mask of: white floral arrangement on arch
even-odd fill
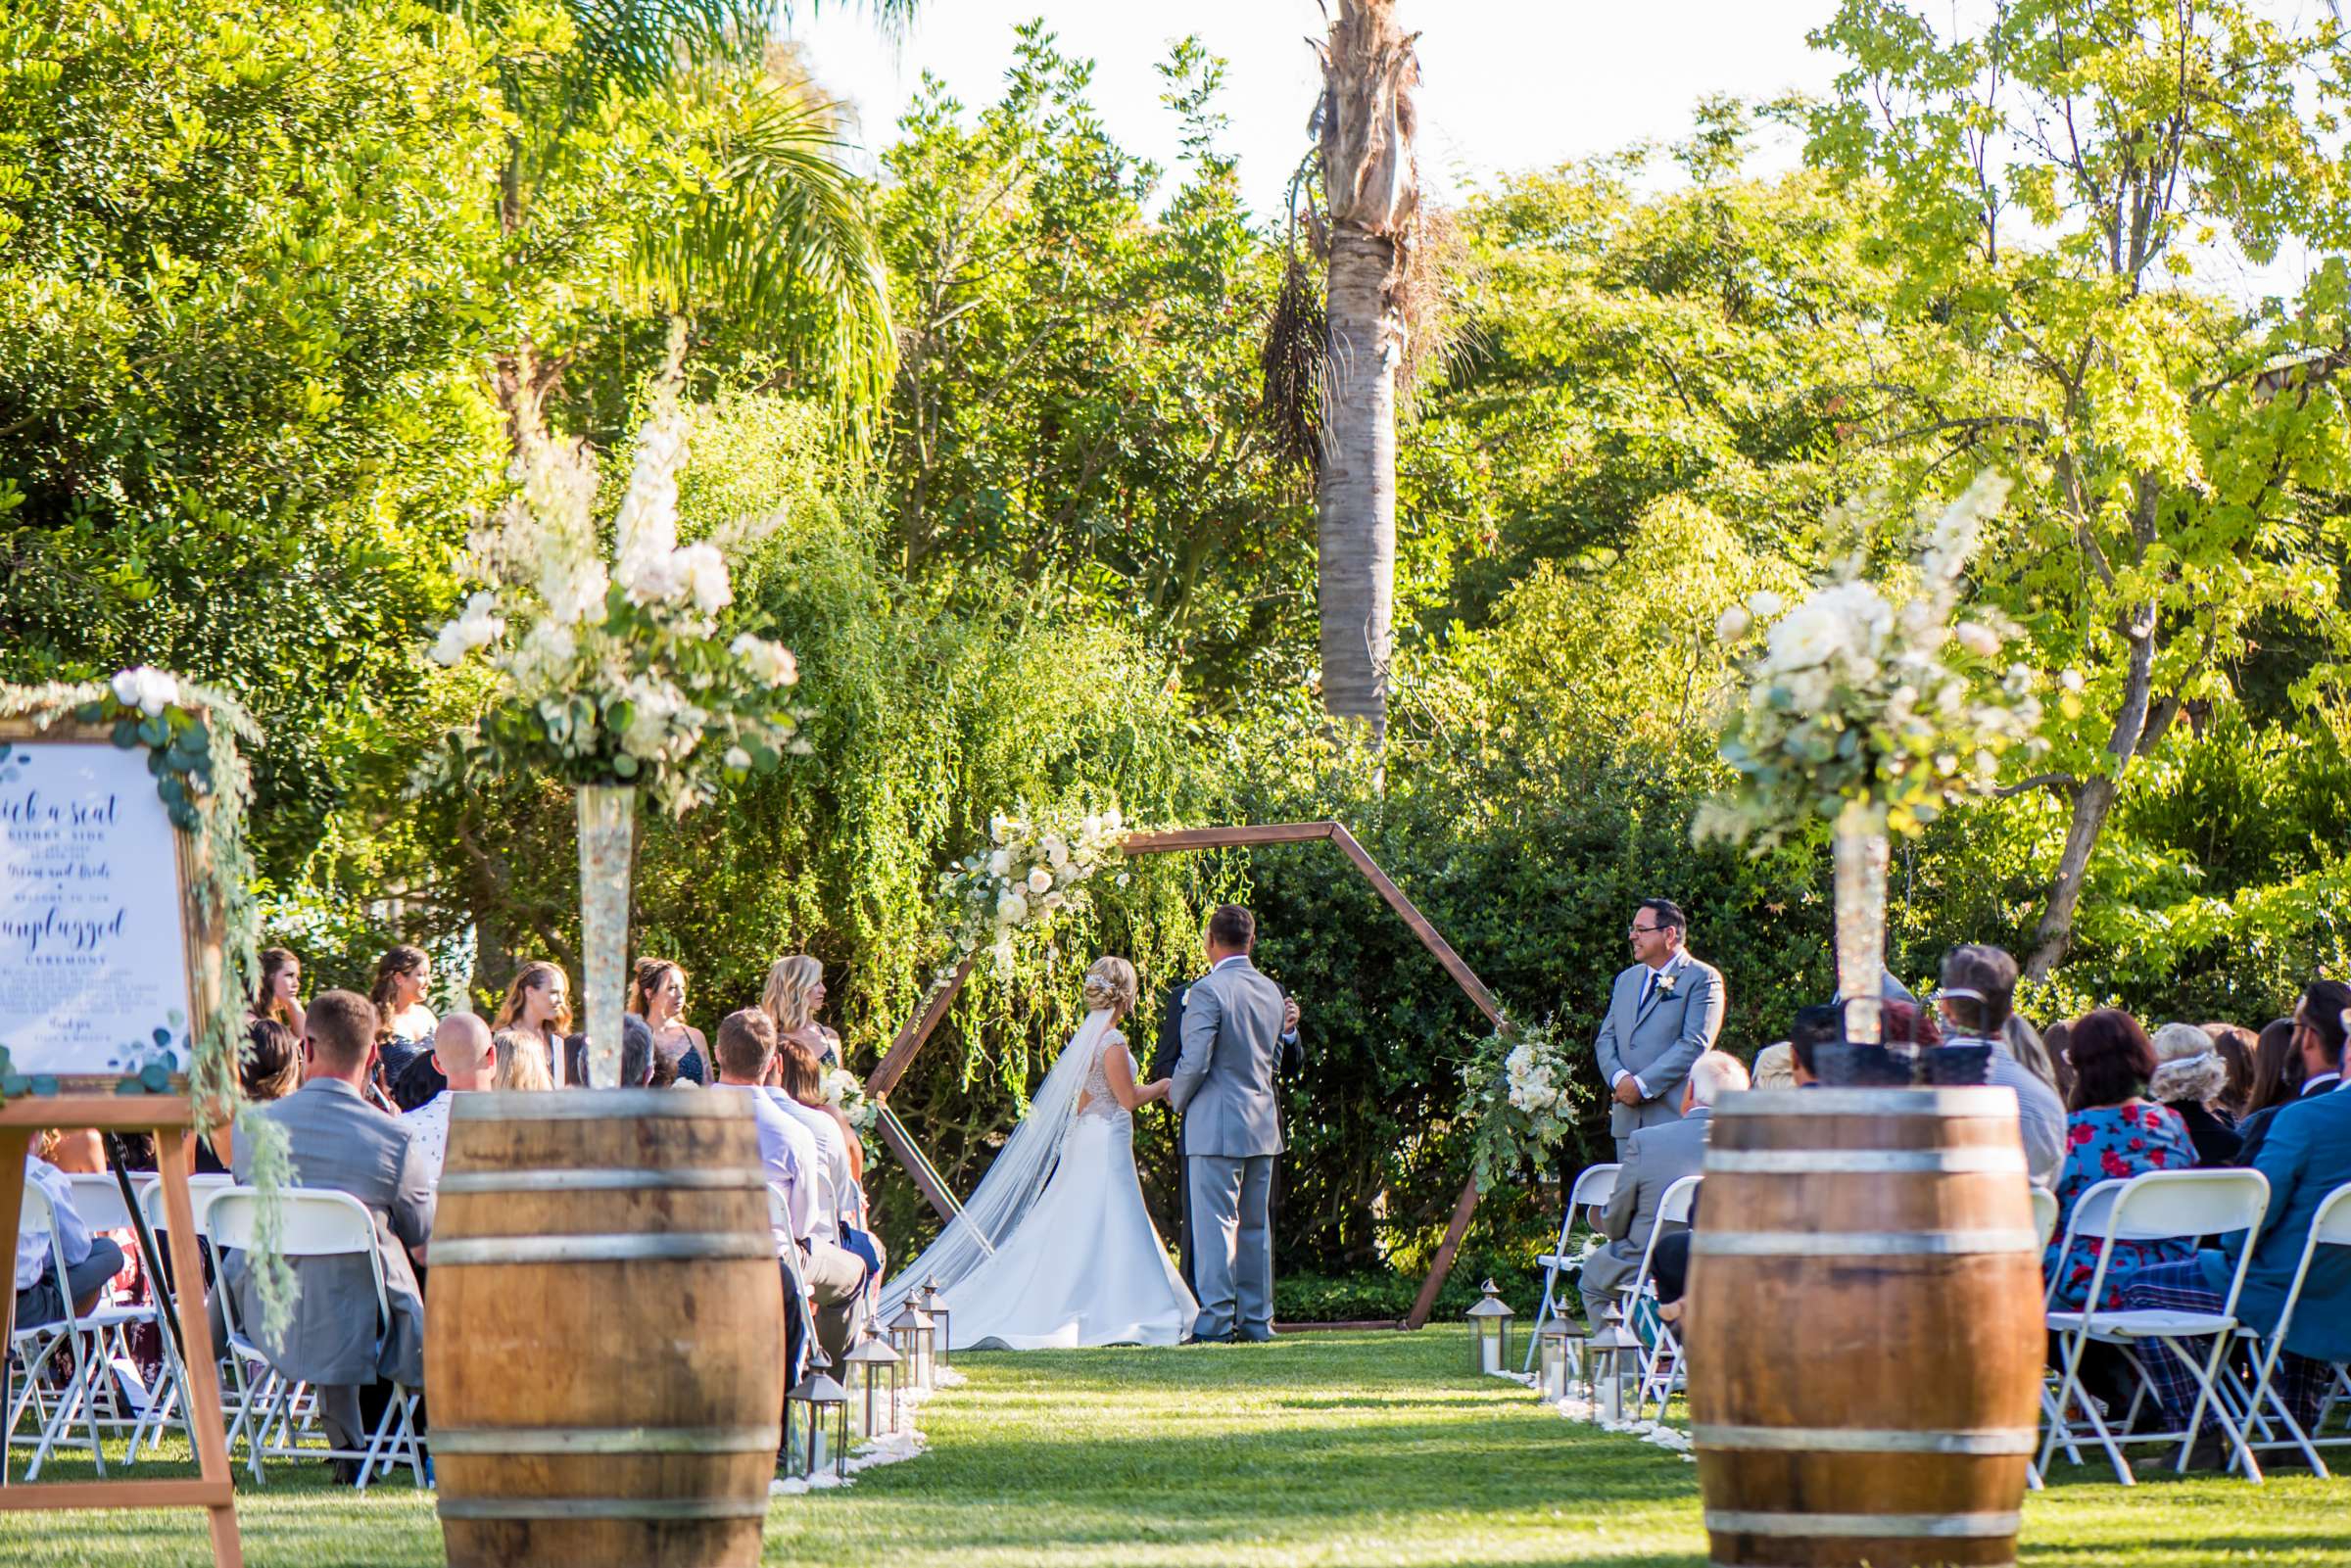
[[[1121,854],[1120,846],[1128,829],[1116,804],[1100,812],[1029,814],[1025,805],[1017,815],[995,814],[989,824],[989,847],[961,860],[939,878],[938,890],[955,952],[940,972],[940,984],[948,980],[965,960],[986,948],[1000,974],[1011,972],[1016,934],[1049,927],[1068,912],[1091,904],[1086,883]],[[1127,872],[1116,876],[1120,886],[1128,882]]]
[[[1579,1103],[1591,1092],[1579,1066],[1580,1039],[1573,1042],[1554,1018],[1524,1026],[1507,1019],[1475,1048],[1463,1069],[1464,1091],[1460,1112],[1473,1123],[1473,1175],[1480,1192],[1531,1163],[1540,1165],[1572,1134]]]
[[[2006,752],[2037,747],[2040,711],[2033,669],[2002,656],[2016,630],[1994,610],[1959,615],[1966,567],[1981,544],[1985,522],[2003,505],[2009,482],[1988,470],[1925,528],[1915,589],[1905,593],[1867,580],[1857,552],[1793,608],[1766,592],[1723,613],[1716,631],[1725,647],[1736,648],[1759,633],[1762,644],[1746,663],[1747,695],[1724,724],[1719,754],[1741,778],[1731,796],[1702,805],[1692,835],[1776,843],[1806,821],[1833,822],[1855,811],[1879,831],[1915,833],[1956,796],[1991,789]],[[1832,532],[1853,530],[1857,514],[1841,506],[1829,519]]]
[[[707,541],[679,545],[676,499],[692,423],[677,395],[677,339],[671,360],[651,389],[649,411],[637,436],[630,481],[612,522],[613,555],[608,564],[594,510],[598,485],[594,458],[578,441],[551,436],[527,406],[517,415],[524,433],[512,472],[517,492],[469,538],[463,575],[480,587],[439,634],[431,656],[453,668],[479,654],[496,674],[496,699],[475,726],[457,731],[418,771],[419,785],[461,776],[471,769],[554,777],[575,784],[643,784],[676,816],[714,795],[718,780],[774,772],[783,756],[810,749],[796,731],[808,713],[789,700],[800,675],[792,650],[747,632],[726,639],[718,619],[734,600],[728,558],[771,534],[781,517],[747,520]]]

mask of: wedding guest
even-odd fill
[[[453,1095],[493,1088],[496,1054],[490,1030],[479,1018],[469,1014],[454,1014],[438,1022],[429,1050],[446,1085],[440,1094],[398,1118],[410,1132],[412,1144],[426,1171],[427,1186],[437,1193],[445,1161]]]
[[[2277,1109],[2297,1099],[2307,1070],[2299,1043],[2299,1030],[2292,1017],[2271,1021],[2256,1037],[2253,1073],[2244,1113],[2236,1124],[2240,1137],[2239,1163],[2246,1159],[2245,1144],[2256,1143]]]
[[[259,977],[256,993],[248,1009],[248,1018],[271,1019],[288,1026],[299,1039],[303,1034],[305,1011],[297,996],[302,975],[299,958],[288,948],[274,947],[263,950],[259,956]]]
[[[93,1236],[75,1208],[68,1174],[36,1152],[43,1142],[54,1148],[54,1137],[46,1135],[26,1152],[25,1182],[46,1195],[54,1212],[57,1236],[62,1237],[67,1278],[61,1283],[54,1274],[50,1229],[26,1224],[19,1229],[15,1257],[15,1327],[20,1330],[64,1319],[69,1300],[76,1316],[93,1311],[108,1282],[124,1267],[124,1255],[117,1242],[103,1235]]]
[[[2069,1054],[2072,1024],[2070,1021],[2059,1021],[2052,1023],[2045,1036],[2045,1043],[2054,1075],[2052,1080],[2062,1101],[2070,1101],[2074,1085],[2074,1076]]]
[[[669,1076],[703,1083],[708,1079],[708,1049],[703,1034],[684,1022],[688,976],[680,965],[668,960],[649,958],[640,960],[634,972],[626,1010],[646,1019],[655,1050],[672,1065]]]
[[[1698,1056],[1687,1070],[1677,1118],[1637,1128],[1626,1140],[1621,1167],[1598,1227],[1607,1242],[1586,1259],[1579,1285],[1589,1325],[1599,1326],[1606,1306],[1629,1288],[1659,1222],[1664,1194],[1678,1180],[1701,1173],[1711,1112],[1721,1096],[1751,1087],[1746,1066],[1726,1053],[1710,1050]]]
[[[812,1134],[818,1146],[818,1233],[840,1242],[840,1226],[863,1227],[865,1207],[861,1186],[861,1162],[852,1154],[859,1142],[843,1115],[826,1103],[822,1089],[822,1069],[811,1056],[795,1044],[780,1044],[771,1073],[771,1095],[777,1104]]]
[[[780,1106],[764,1088],[778,1044],[773,1022],[763,1010],[745,1009],[730,1015],[721,1022],[716,1048],[720,1087],[745,1091],[757,1122],[761,1156],[768,1177],[783,1195],[785,1226],[778,1231],[779,1254],[796,1261],[796,1272],[814,1302],[817,1337],[836,1365],[854,1342],[861,1321],[865,1263],[836,1243],[825,1242],[817,1232],[818,1152],[814,1136]]]
[[[2051,1084],[2018,1058],[2014,1033],[2008,1028],[2019,972],[2013,958],[2003,950],[1980,943],[1954,948],[1943,960],[1936,1000],[1946,1044],[1991,1044],[1986,1083],[2013,1090],[2018,1100],[2020,1132],[2032,1183],[2046,1188],[2056,1182],[2066,1147],[2066,1110]]]
[[[1756,1089],[1783,1089],[1796,1087],[1794,1048],[1790,1041],[1783,1040],[1767,1046],[1758,1051],[1751,1067],[1751,1086]]]
[[[779,1044],[789,1040],[799,1044],[826,1067],[841,1067],[839,1034],[815,1022],[827,994],[821,963],[808,955],[793,955],[778,960],[770,969],[760,1006],[776,1026]]]
[[[1793,1021],[1789,1040],[1791,1077],[1798,1088],[1818,1084],[1817,1051],[1821,1045],[1842,1042],[1845,1030],[1843,1009],[1836,1004],[1815,1004],[1800,1008]]]
[[[416,1057],[431,1049],[438,1019],[423,1000],[431,981],[430,956],[418,947],[404,944],[391,947],[379,960],[370,996],[379,1010],[379,1078],[387,1094]]]
[[[2246,1245],[2253,1248],[2234,1308],[2238,1321],[2253,1333],[2276,1334],[2319,1207],[2328,1194],[2351,1180],[2351,1096],[2324,1091],[2279,1108],[2253,1165],[2268,1180],[2269,1202],[2257,1234],[2238,1231],[2181,1261],[2145,1267],[2135,1273],[2121,1297],[2124,1308],[2215,1314],[2225,1308],[2230,1281]],[[2337,1364],[2351,1359],[2351,1258],[2343,1248],[2321,1246],[2312,1257],[2272,1384],[2305,1434],[2314,1431]],[[2183,1430],[2197,1402],[2197,1385],[2180,1363],[2183,1355],[2201,1363],[2210,1353],[2210,1340],[2185,1339],[2174,1354],[2147,1354],[2142,1360],[2170,1429]],[[2216,1468],[2226,1460],[2216,1427],[2207,1427],[2186,1444],[2185,1468]],[[2291,1449],[2264,1463],[2302,1463]]]
[[[270,1019],[257,1019],[250,1022],[238,1064],[243,1099],[257,1105],[276,1101],[295,1091],[302,1082],[303,1064],[300,1043],[291,1028]],[[218,1127],[196,1142],[196,1167],[200,1173],[226,1173],[233,1166],[233,1122],[224,1119]]]
[[[510,1031],[500,1031],[493,1038],[492,1088],[499,1091],[535,1092],[552,1091],[557,1085],[539,1048],[527,1038]]]
[[[239,1292],[240,1317],[283,1375],[312,1383],[330,1441],[340,1449],[365,1447],[360,1402],[361,1388],[387,1378],[421,1389],[423,1311],[411,1256],[432,1230],[435,1195],[409,1127],[370,1107],[360,1093],[375,1061],[377,1014],[373,1002],[352,991],[331,990],[316,996],[306,1017],[307,1072],[301,1090],[256,1113],[284,1127],[295,1183],[350,1193],[368,1209],[375,1221],[377,1259],[347,1255],[303,1259],[296,1267],[300,1289],[282,1336],[266,1338],[262,1307],[241,1258],[223,1262],[227,1288]],[[393,1315],[390,1333],[379,1335],[375,1277],[379,1265]],[[239,1146],[234,1172],[240,1184],[252,1182],[251,1148]],[[357,1480],[357,1463],[336,1460],[338,1478]]]
[[[2254,1074],[2255,1035],[2239,1025],[2224,1023],[2206,1023],[2203,1027],[2210,1036],[2226,1069],[2225,1084],[2214,1109],[2232,1125],[2242,1120],[2248,1110]]]
[[[501,1051],[502,1069],[509,1057],[537,1053],[539,1069],[550,1079],[545,1087],[559,1086],[555,1074],[565,1066],[560,1046],[573,1025],[566,975],[558,966],[546,961],[531,961],[519,968],[491,1025]],[[537,1076],[517,1068],[511,1071],[516,1077]],[[543,1086],[517,1082],[514,1087]]]
[[[2351,1009],[2351,985],[2322,978],[2307,985],[2292,1017],[2294,1053],[2298,1056],[2301,1072],[2293,1103],[2334,1091],[2341,1084],[2347,1032],[2344,1010]],[[2261,1144],[2276,1117],[2252,1117],[2242,1129],[2237,1164],[2248,1166],[2258,1165]]]
[[[2170,1108],[2180,1118],[2194,1144],[2199,1168],[2224,1168],[2235,1163],[2241,1135],[2212,1108],[2225,1090],[2228,1071],[2209,1034],[2201,1026],[2174,1022],[2159,1028],[2151,1040],[2157,1067],[2147,1086],[2148,1099]]]
[[[2084,1307],[2101,1243],[2095,1238],[2076,1238],[2070,1251],[2063,1250],[2067,1227],[2081,1194],[2104,1179],[2129,1177],[2154,1170],[2186,1170],[2196,1164],[2196,1151],[2186,1129],[2173,1110],[2145,1099],[2145,1087],[2156,1071],[2155,1052],[2142,1026],[2126,1012],[2101,1008],[2073,1022],[2069,1048],[2077,1075],[2064,1159],[2054,1190],[2060,1206],[2057,1223],[2044,1254],[2044,1279],[2054,1281],[2053,1304],[2074,1309]],[[2100,1306],[2111,1307],[2133,1274],[2144,1267],[2190,1257],[2193,1244],[2185,1239],[2115,1243]]]
[[[651,1087],[655,1065],[658,1059],[650,1029],[641,1016],[624,1012],[622,1019],[622,1043],[616,1088]],[[588,1060],[588,1035],[582,1032],[570,1035],[564,1043],[568,1082],[574,1086],[589,1086],[592,1082]]]

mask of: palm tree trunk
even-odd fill
[[[1340,225],[1331,233],[1327,276],[1327,358],[1318,513],[1319,633],[1324,705],[1334,717],[1365,721],[1375,744],[1384,737],[1395,556],[1395,330],[1387,296],[1396,257],[1392,240]]]

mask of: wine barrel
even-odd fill
[[[720,1091],[575,1090],[540,1093],[468,1092],[454,1098],[447,1157],[427,1263],[426,1397],[447,1556],[452,1568],[540,1563],[572,1568],[707,1568],[756,1564],[781,1432],[783,1298],[753,1118],[739,1095]]]
[[[1712,1112],[1688,1287],[1688,1400],[1713,1562],[1749,1568],[2013,1564],[2027,1467],[2035,1443],[2044,1341],[2039,1259],[2013,1092],[2004,1088],[1818,1089],[1727,1094]]]

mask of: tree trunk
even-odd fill
[[[1322,423],[1323,456],[1318,488],[1319,600],[1323,701],[1329,714],[1367,723],[1374,745],[1384,738],[1395,553],[1395,366],[1400,337],[1387,295],[1397,260],[1393,241],[1340,223],[1331,231],[1327,274],[1327,358]]]

